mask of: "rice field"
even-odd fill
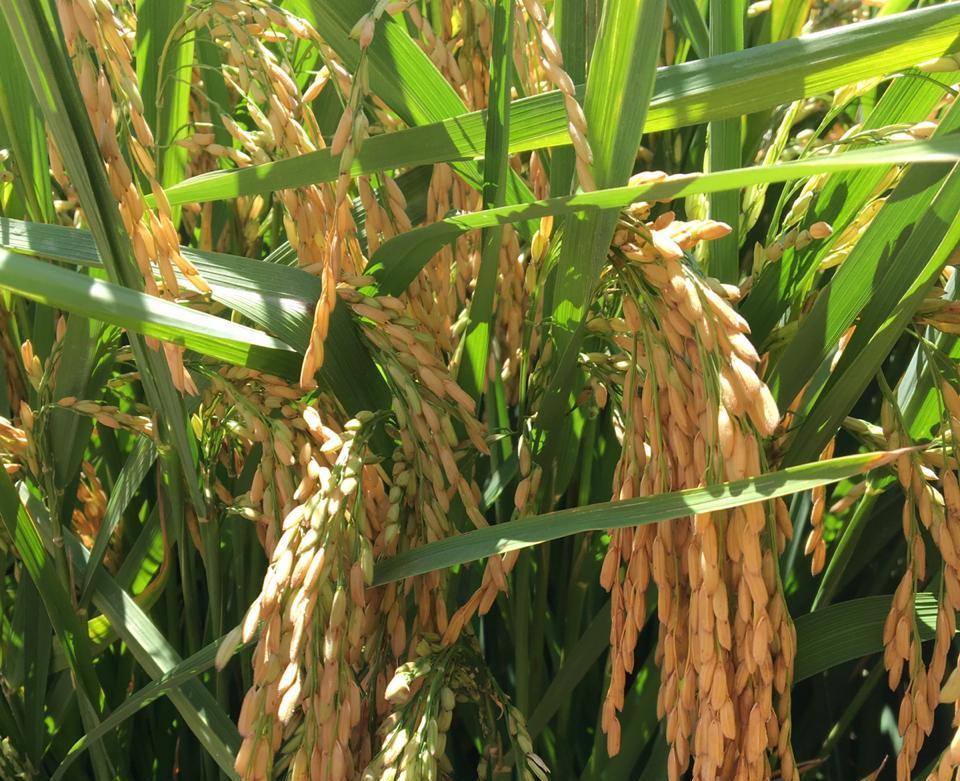
[[[0,0],[0,780],[435,781],[478,778],[487,781],[949,781],[960,770],[960,481],[960,288],[960,2],[885,0]]]

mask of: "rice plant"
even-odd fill
[[[960,2],[882,0],[0,0],[0,779],[282,781],[519,781],[956,779],[960,765],[960,486],[955,442],[960,436],[960,107]]]

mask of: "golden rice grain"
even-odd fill
[[[657,712],[667,719],[668,778],[678,779],[692,759],[694,778],[726,777],[738,763],[746,777],[764,777],[768,745],[779,753],[781,766],[793,779],[798,777],[789,744],[778,739],[789,732],[789,688],[796,642],[775,573],[772,551],[780,550],[791,527],[780,505],[773,514],[758,503],[724,513],[699,515],[681,522],[613,531],[601,572],[601,584],[611,592],[611,680],[601,718],[611,749],[619,746],[618,710],[622,708],[625,674],[630,670],[649,579],[657,583],[660,630],[656,654],[662,670]],[[622,385],[623,451],[615,473],[614,497],[642,496],[760,473],[758,437],[770,435],[780,422],[774,401],[757,375],[758,356],[746,337],[747,325],[718,292],[684,269],[682,254],[701,239],[726,233],[711,223],[682,223],[668,212],[632,236],[624,232],[617,248],[632,264],[619,266],[623,295],[623,318],[635,344],[619,343],[634,356]],[[728,612],[729,594],[736,594],[736,611]],[[687,627],[697,627],[687,643]],[[706,362],[700,357],[704,352],[715,357]]]

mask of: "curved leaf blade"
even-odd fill
[[[888,74],[956,50],[960,36],[960,2],[953,2],[873,21],[854,24],[724,55],[659,69],[642,132],[649,133],[757,112],[867,78]],[[482,158],[485,146],[484,112],[474,112],[366,140],[351,168],[354,175],[386,169]],[[220,200],[337,179],[340,159],[323,150],[286,160],[240,169],[202,174],[168,188],[167,195],[172,204]],[[511,106],[510,154],[570,144],[562,96],[555,91],[515,101]]]
[[[0,287],[44,304],[116,325],[138,333],[164,340],[230,363],[289,377],[297,377],[299,356],[291,347],[259,331],[158,298],[5,251],[0,251]]]
[[[312,324],[313,310],[321,292],[320,279],[300,269],[240,256],[181,247],[182,255],[193,263],[210,287],[212,300],[231,308],[278,338],[302,354],[306,349]],[[319,372],[320,379],[336,395],[351,414],[361,410],[375,410],[389,407],[389,396],[383,379],[360,338],[358,330],[344,306],[334,308],[327,340],[325,361]],[[79,265],[101,266],[101,259],[91,234],[84,230],[52,225],[41,225],[0,217],[0,245],[22,254],[43,257]]]
[[[813,489],[889,463],[903,450],[852,455],[806,464],[744,480],[619,502],[603,503],[553,512],[487,527],[438,541],[400,554],[379,564],[375,570],[374,585],[380,585],[405,578],[466,563],[492,555],[529,547],[578,533],[641,525],[684,517],[702,512],[712,512]]]
[[[445,245],[469,230],[554,215],[582,213],[603,209],[620,208],[638,200],[671,199],[693,194],[732,190],[756,184],[780,182],[825,173],[853,170],[871,166],[954,162],[960,159],[960,140],[952,137],[927,141],[898,144],[819,157],[810,157],[798,161],[770,166],[758,166],[707,173],[695,173],[674,177],[668,181],[636,187],[622,187],[550,199],[523,205],[514,205],[451,217],[400,235],[383,244],[373,256],[368,272],[375,276],[381,291],[396,295],[403,291],[433,254]]]
[[[883,650],[882,630],[893,596],[874,596],[844,602],[798,617],[795,621],[797,637],[797,657],[794,679],[795,683],[809,678],[839,664]],[[918,593],[916,599],[917,625],[923,640],[931,639],[935,633],[938,604],[934,594]]]

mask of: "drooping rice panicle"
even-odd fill
[[[761,778],[771,775],[769,752],[778,757],[784,778],[799,778],[790,743],[790,690],[796,642],[775,563],[791,530],[778,507],[752,503],[725,513],[703,513],[681,521],[612,531],[600,583],[611,592],[611,678],[602,718],[610,755],[619,752],[621,737],[617,712],[623,708],[626,677],[632,671],[638,635],[646,620],[646,591],[652,581],[657,587],[660,631],[656,650],[662,673],[657,713],[666,720],[666,735],[671,747],[666,767],[671,781],[680,777],[692,761],[694,778],[740,777]],[[625,328],[612,338],[630,357],[620,403],[623,449],[614,479],[614,499],[627,499],[761,474],[761,443],[778,427],[779,415],[771,394],[756,373],[759,357],[748,337],[749,327],[715,288],[724,289],[687,268],[684,252],[701,240],[723,236],[729,229],[712,221],[680,222],[669,211],[646,223],[651,205],[641,202],[630,209],[632,228],[623,227],[615,238]]]

